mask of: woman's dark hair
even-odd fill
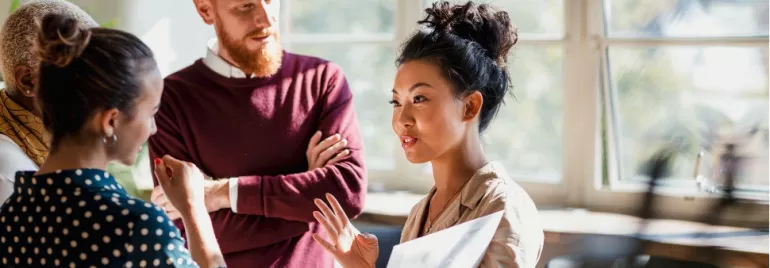
[[[510,80],[507,68],[507,53],[517,42],[517,30],[512,26],[507,12],[497,10],[490,5],[471,2],[456,6],[443,0],[426,9],[427,17],[417,23],[424,27],[419,30],[404,43],[400,54],[396,61],[397,66],[412,60],[428,60],[437,64],[454,87],[457,96],[464,96],[477,90],[483,95],[483,104],[481,109],[479,131],[484,131],[496,114],[510,88]]]
[[[134,114],[133,107],[140,94],[142,75],[157,68],[151,49],[135,36],[129,33],[118,30],[101,28],[86,28],[71,16],[56,14],[49,14],[42,19],[37,40],[37,51],[41,61],[37,86],[37,103],[41,110],[45,127],[52,135],[51,145],[54,149],[64,136],[77,135],[90,116],[100,110],[116,108],[130,117]]]

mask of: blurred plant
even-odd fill
[[[100,24],[100,27],[105,28],[116,28],[118,24],[118,20],[117,19],[113,19],[111,20]]]
[[[149,156],[147,144],[146,143],[142,145],[142,149],[137,156],[135,163],[131,166],[126,166],[116,162],[112,162],[107,166],[107,171],[115,177],[118,183],[123,186],[128,194],[138,198],[147,199],[144,189],[139,189],[136,182],[137,180],[150,179],[141,177],[149,175],[149,161],[145,161]]]
[[[103,28],[115,28],[118,26],[119,22],[117,18],[114,18],[110,20],[105,22],[99,22],[99,26]],[[83,8],[84,11],[93,17],[95,17],[94,16],[90,14],[94,14],[93,10],[89,7],[87,7]]]
[[[100,23],[100,27],[107,28],[116,28],[119,23],[118,18],[113,19],[106,22]],[[17,9],[18,9],[21,4],[21,0],[11,0],[10,10],[9,10],[8,14],[14,13],[13,12]],[[89,15],[94,13],[88,8],[84,8],[84,12],[85,10]]]
[[[11,4],[9,14],[16,10],[20,5],[21,1],[22,0],[11,0]]]

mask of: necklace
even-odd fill
[[[442,215],[446,209],[453,201],[457,196],[464,188],[464,187],[468,182],[471,179],[467,180],[463,184],[452,196],[444,205],[441,209],[433,219],[430,219],[430,210],[431,208],[429,204],[428,213],[428,214],[426,218],[427,222],[426,221],[425,227],[426,227],[423,233],[426,234],[430,233],[430,232],[432,228],[433,221],[434,221]],[[435,193],[431,198],[432,201],[435,196]]]

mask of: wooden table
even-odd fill
[[[675,220],[657,219],[647,221],[646,231],[638,234],[641,220],[634,216],[569,209],[540,210],[541,223],[545,232],[545,251],[550,251],[548,255],[554,256],[568,254],[585,238],[600,236],[623,237],[640,237],[649,242],[644,250],[646,254],[684,260],[710,262],[709,256],[702,256],[703,249],[710,247],[718,247],[717,251],[723,261],[717,265],[736,267],[768,267],[768,258],[770,238],[767,231],[757,231],[743,228],[724,226],[714,226],[693,222]],[[424,196],[401,192],[399,193],[368,193],[363,214],[356,220],[366,222],[403,226],[410,209]],[[543,256],[540,260],[548,260],[550,256]],[[701,237],[695,237],[696,233],[706,234]]]

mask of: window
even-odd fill
[[[682,38],[725,37],[766,37],[768,33],[768,1],[756,0],[716,0],[700,1],[654,0],[650,1],[638,0],[604,0],[605,33],[610,37]]]
[[[631,209],[628,200],[638,199],[640,182],[644,182],[644,163],[657,149],[674,142],[678,150],[673,172],[666,181],[678,194],[708,198],[708,194],[698,192],[694,176],[699,175],[709,183],[718,184],[713,178],[718,166],[715,160],[728,131],[745,131],[746,156],[750,156],[742,189],[758,191],[760,198],[767,199],[768,111],[768,2],[761,0],[731,1],[635,0],[482,0],[508,12],[519,31],[519,41],[509,56],[515,98],[510,98],[484,137],[487,154],[504,164],[510,173],[539,203],[627,211]],[[427,191],[432,183],[426,167],[412,165],[404,160],[389,124],[391,112],[385,104],[395,71],[394,61],[398,47],[416,28],[416,22],[424,17],[422,10],[437,0],[399,0],[333,1],[283,0],[282,34],[289,50],[329,59],[342,65],[354,93],[373,183],[391,189]],[[695,163],[700,152],[700,170],[695,173]]]
[[[594,161],[594,168],[581,174],[597,176],[597,181],[577,182],[584,190],[577,199],[579,204],[592,209],[628,212],[634,212],[643,196],[645,177],[645,163],[653,153],[665,146],[676,150],[672,171],[663,181],[664,186],[659,195],[659,217],[702,219],[703,213],[713,207],[715,195],[704,190],[721,184],[722,173],[717,160],[727,142],[739,144],[739,155],[746,158],[738,182],[739,191],[735,194],[752,199],[767,200],[768,138],[768,53],[768,1],[602,0],[586,0],[585,18],[587,47],[585,51],[588,58],[598,60],[595,68],[587,68],[584,74],[597,79],[586,86],[601,89],[595,106],[600,108],[598,126],[600,137],[593,142],[604,154],[602,160]],[[767,214],[723,215],[723,220],[735,222],[754,222],[766,225]],[[758,211],[767,209],[767,204],[752,204]],[[575,165],[592,161],[578,160]]]
[[[603,8],[605,20],[603,46],[606,60],[607,118],[618,166],[617,173],[609,175],[617,182],[637,182],[644,179],[644,163],[651,155],[664,146],[674,147],[677,152],[672,172],[667,179],[667,184],[694,187],[695,177],[699,175],[710,184],[719,184],[717,160],[727,142],[735,142],[740,146],[739,154],[746,158],[744,171],[738,178],[739,188],[767,193],[768,129],[768,59],[767,48],[768,26],[768,1],[665,1],[605,0]]]

